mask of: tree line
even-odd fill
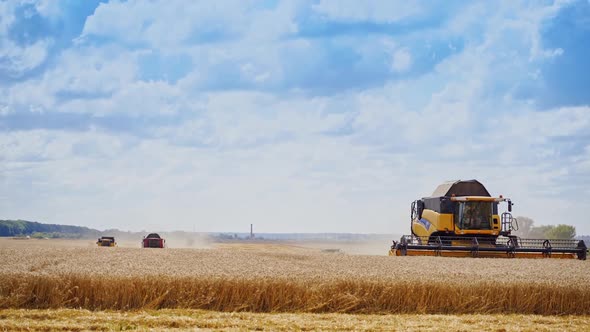
[[[523,216],[516,217],[518,225],[518,230],[513,233],[523,238],[557,239],[574,239],[576,236],[576,230],[574,226],[564,224],[554,225],[545,225],[535,226],[533,219]]]
[[[57,238],[63,237],[74,238],[88,237],[89,238],[98,236],[101,233],[97,230],[88,228],[88,227],[64,225],[50,224],[46,224],[22,220],[0,220],[0,236],[9,236],[13,237],[24,236],[38,237]]]

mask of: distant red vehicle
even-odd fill
[[[165,239],[161,238],[157,233],[150,233],[146,238],[145,236],[142,242],[142,247],[145,248],[164,248],[165,246]]]

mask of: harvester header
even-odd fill
[[[436,188],[432,195],[412,202],[411,207],[411,235],[404,235],[399,242],[394,241],[390,251],[390,255],[402,256],[411,255],[471,257],[570,258],[586,259],[587,249],[585,242],[574,240],[522,239],[511,233],[518,230],[518,223],[511,213],[513,204],[511,200],[502,196],[492,197],[485,187],[478,180],[456,181],[444,182]],[[499,213],[499,203],[507,203],[507,212]]]

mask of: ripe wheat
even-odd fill
[[[124,309],[190,308],[223,311],[285,312],[406,313],[443,313],[448,314],[477,313],[568,314],[590,315],[590,263],[576,260],[539,260],[356,256],[321,253],[309,250],[291,251],[274,248],[263,250],[217,249],[209,250],[171,249],[160,250],[120,248],[88,248],[32,249],[0,249],[0,308],[51,308]]]

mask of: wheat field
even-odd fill
[[[590,263],[576,260],[537,260],[370,256],[322,253],[320,250],[279,244],[249,244],[210,249],[167,249],[56,247],[18,247],[3,246],[0,250],[0,308],[9,309],[23,308],[34,309],[80,308],[94,310],[197,309],[225,312],[283,312],[389,314],[505,314],[590,315]]]

